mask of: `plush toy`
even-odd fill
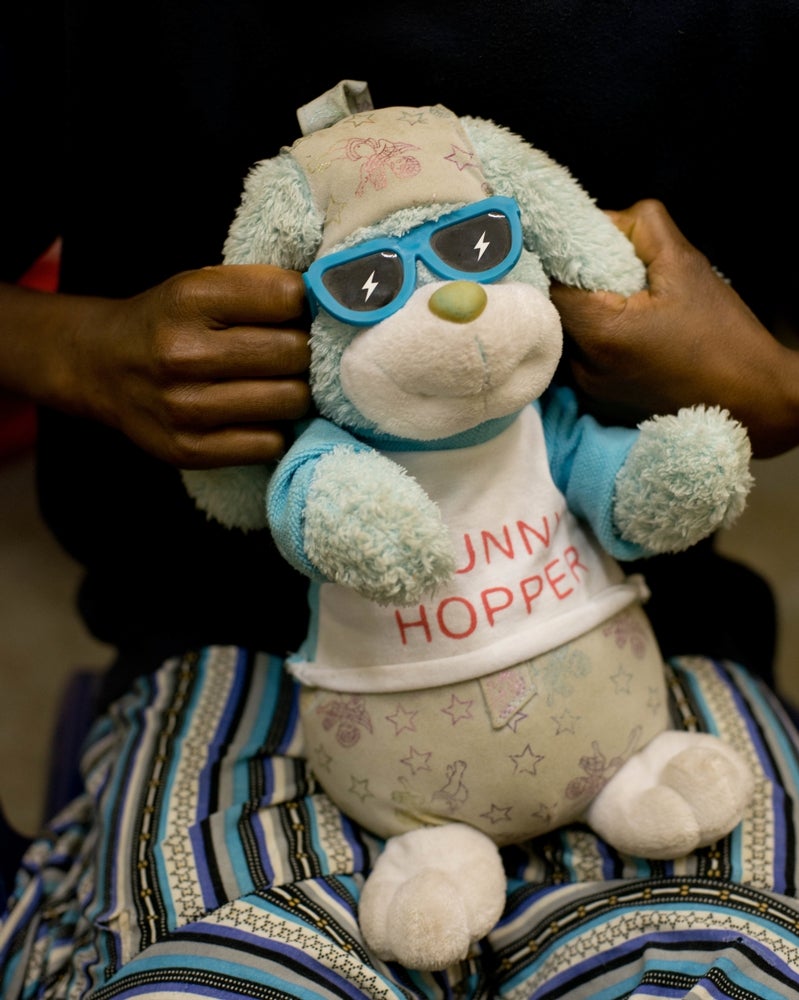
[[[651,858],[675,858],[725,835],[740,822],[753,779],[734,750],[710,734],[671,729],[663,661],[644,612],[645,584],[621,571],[621,560],[684,549],[739,516],[751,485],[748,435],[724,410],[698,407],[646,421],[638,428],[606,427],[580,411],[574,394],[555,377],[562,351],[562,325],[548,295],[551,280],[631,295],[645,285],[645,272],[629,244],[564,168],[508,130],[488,120],[457,116],[442,106],[373,108],[365,84],[346,81],[298,113],[303,137],[251,171],[224,250],[227,264],[266,262],[304,271],[311,311],[311,388],[318,412],[276,467],[185,473],[186,486],[208,515],[241,530],[269,526],[285,558],[310,578],[311,625],[306,641],[286,665],[302,683],[301,707],[307,752],[315,777],[343,811],[387,841],[362,892],[359,913],[365,939],[378,955],[418,969],[440,969],[465,956],[503,913],[505,882],[498,846],[538,836],[566,823],[584,822],[619,851]]]

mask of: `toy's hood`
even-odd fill
[[[443,106],[373,108],[365,82],[345,81],[297,112],[304,135],[288,149],[306,177],[316,205],[324,217],[324,232],[319,257],[356,230],[373,224],[398,210],[419,205],[472,203],[493,194],[477,156],[457,116]]]

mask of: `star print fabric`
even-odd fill
[[[424,108],[398,107],[364,111],[296,140],[290,152],[305,174],[317,205],[324,218],[324,235],[317,256],[322,256],[356,230],[372,224],[398,210],[414,204],[458,204],[478,201],[491,194],[478,159],[457,117],[446,108],[438,105]],[[430,191],[436,191],[435,200],[430,198]]]
[[[654,635],[641,608],[636,604],[574,642],[512,668],[442,688],[384,693],[370,692],[367,698],[309,687],[302,695],[308,758],[322,785],[347,814],[385,837],[414,827],[457,820],[470,823],[501,845],[537,836],[579,817],[593,797],[630,756],[668,724],[668,709],[663,664]],[[608,708],[598,719],[595,707],[598,697]]]

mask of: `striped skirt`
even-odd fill
[[[356,921],[360,887],[382,843],[340,815],[306,769],[297,713],[297,689],[277,658],[230,647],[212,647],[168,662],[112,706],[93,728],[82,760],[86,791],[53,820],[27,851],[0,927],[0,994],[4,1000],[158,998],[504,998],[546,1000],[646,997],[751,1000],[799,997],[799,851],[799,736],[773,695],[735,664],[683,657],[668,665],[674,726],[715,732],[735,745],[748,759],[757,777],[756,792],[743,823],[728,838],[679,861],[654,863],[619,855],[582,826],[572,826],[520,847],[503,849],[509,890],[502,920],[467,960],[440,973],[410,971],[375,958],[365,947]]]

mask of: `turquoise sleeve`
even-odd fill
[[[541,412],[553,479],[565,497],[570,510],[589,525],[605,550],[621,561],[636,559],[649,554],[643,546],[622,539],[613,523],[613,507],[616,477],[639,434],[637,429],[602,425],[589,414],[580,414],[576,396],[570,388],[561,386],[550,390],[541,400]]]
[[[285,559],[295,568],[313,580],[323,579],[306,556],[304,542],[304,512],[309,491],[319,459],[337,448],[345,447],[357,450],[372,450],[370,447],[327,420],[319,418],[312,421],[300,435],[279,463],[270,481],[266,501],[268,523],[277,547]]]

